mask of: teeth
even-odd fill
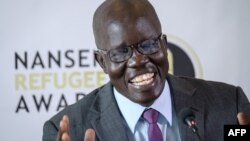
[[[134,82],[133,84],[137,86],[145,85],[150,83],[154,80],[153,79],[152,77],[151,79],[140,82]]]
[[[135,85],[145,85],[151,83],[153,80],[154,73],[145,73],[147,74],[143,74],[138,76],[131,80],[131,82]]]

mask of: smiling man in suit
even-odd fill
[[[250,105],[248,100],[241,88],[218,82],[207,81],[184,77],[178,77],[168,74],[167,45],[167,37],[162,32],[161,25],[157,15],[151,4],[146,0],[106,0],[96,11],[93,20],[93,29],[96,43],[98,50],[94,52],[96,59],[105,73],[109,75],[110,82],[92,92],[76,103],[66,108],[45,123],[44,128],[43,141],[91,141],[95,140],[112,141],[175,141],[179,140],[192,141],[198,139],[187,126],[177,120],[177,116],[180,111],[190,106],[195,117],[199,135],[202,140],[215,141],[219,141],[223,140],[223,126],[226,124],[250,124],[247,118],[250,114]]]

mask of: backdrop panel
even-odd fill
[[[103,0],[80,0],[21,0],[0,0],[0,66],[1,70],[0,77],[1,78],[0,85],[1,92],[0,105],[1,116],[0,125],[1,140],[6,141],[12,141],[17,140],[30,141],[41,140],[42,136],[42,129],[44,122],[67,105],[74,103],[92,90],[108,81],[108,77],[104,74],[94,60],[93,51],[95,48],[94,39],[92,31],[92,19],[94,11]],[[250,64],[249,66],[250,43],[249,39],[250,35],[250,1],[246,0],[215,0],[205,1],[196,0],[182,1],[160,0],[162,1],[151,0],[161,20],[164,33],[168,34],[169,48],[170,72],[179,75],[187,75],[204,79],[224,82],[242,87],[250,99],[250,74]]]

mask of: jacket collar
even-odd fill
[[[196,121],[199,134],[202,137],[204,137],[204,100],[201,93],[197,91],[197,90],[196,86],[191,82],[194,81],[193,78],[182,77],[178,77],[170,75],[168,75],[167,80],[169,81],[170,89],[171,94],[175,112],[177,117],[176,122],[178,122],[180,134],[182,140],[188,140],[186,139],[195,140],[196,138],[195,136],[192,132],[190,128],[182,123],[183,122],[178,121],[178,115],[182,109],[189,107],[193,109],[194,111]]]
[[[98,95],[96,100],[93,104],[90,109],[90,113],[88,119],[90,119],[91,124],[95,131],[97,135],[100,139],[109,141],[111,140],[127,141],[131,139],[126,135],[131,134],[126,132],[124,124],[126,124],[122,116],[119,111],[117,104],[114,97],[112,88],[112,84],[109,82],[103,87],[99,89]],[[169,84],[173,107],[174,115],[178,115],[179,112],[184,108],[189,107],[195,110],[195,118],[197,123],[198,131],[201,137],[204,137],[204,103],[202,97],[196,92],[197,90],[195,86],[191,84],[190,80],[187,80],[187,78],[182,78],[174,76],[168,74],[167,80]],[[190,139],[194,141],[196,137],[188,127],[182,123],[178,123],[179,125],[179,130],[182,140]],[[177,123],[177,117],[175,120]]]
[[[128,141],[128,139],[124,124],[125,124],[123,119],[120,113],[116,102],[114,97],[111,83],[109,82],[108,84],[104,85],[104,87],[100,89],[98,93],[96,94],[98,95],[96,100],[93,104],[91,108],[90,114],[88,119],[90,119],[91,124],[95,131],[97,136],[101,139],[105,141],[115,140],[120,141]]]

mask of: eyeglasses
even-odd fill
[[[162,34],[160,34],[157,38],[146,40],[140,43],[134,44],[133,45],[120,47],[108,50],[102,50],[100,49],[98,50],[104,53],[109,55],[111,61],[114,62],[119,63],[127,60],[132,56],[133,52],[133,48],[134,48],[140,53],[144,55],[150,55],[155,53],[159,51],[160,47],[160,41],[162,38],[166,39],[166,35]]]

